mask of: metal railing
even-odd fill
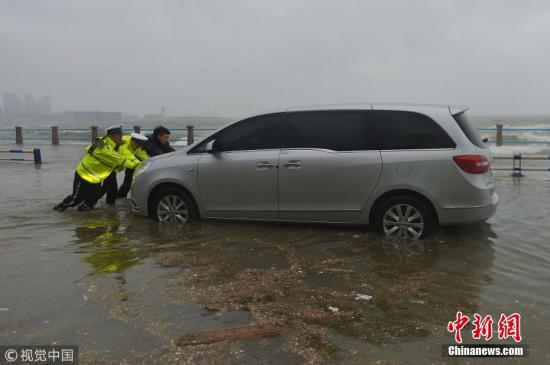
[[[543,132],[550,133],[550,128],[518,128],[512,127],[508,128],[504,128],[502,124],[498,124],[493,128],[477,128],[478,131],[491,131],[495,132],[495,140],[488,140],[487,143],[493,143],[497,146],[501,146],[505,144],[550,144],[550,140],[545,140],[541,141],[539,140],[535,141],[529,140],[506,140],[504,137],[505,132],[533,132],[538,133]]]
[[[59,145],[60,140],[67,141],[87,141],[92,142],[96,140],[99,132],[97,126],[92,126],[88,128],[62,128],[55,126],[48,128],[25,128],[18,126],[14,128],[0,128],[0,133],[11,132],[15,131],[15,142],[18,144],[23,144],[23,131],[38,132],[42,132],[51,131],[51,136],[25,136],[25,140],[41,141],[50,140],[53,145]],[[477,130],[481,132],[495,132],[495,140],[488,140],[487,143],[494,143],[498,146],[505,144],[546,144],[550,145],[550,140],[539,140],[535,141],[529,140],[504,140],[504,133],[509,132],[545,132],[550,133],[550,128],[504,128],[501,124],[497,124],[495,128],[478,128]],[[523,156],[519,152],[510,157],[502,156],[495,156],[494,160],[513,160],[512,172],[512,176],[524,176],[523,171],[550,171],[550,168],[546,168],[522,167],[522,161],[527,160],[550,160],[550,156]],[[29,161],[18,155],[33,153],[34,163],[41,163],[41,154],[39,149],[35,149],[31,151],[26,151],[19,149],[12,149],[10,150],[0,150],[0,153],[8,153],[11,155],[7,158],[2,158],[0,154],[0,160]],[[184,128],[170,128],[174,133],[182,132],[187,138],[187,145],[194,143],[196,139],[195,134],[196,131],[213,131],[217,128],[196,128],[191,125]],[[135,132],[153,132],[149,129],[143,129],[137,125],[132,127]],[[510,167],[492,167],[492,170],[510,171]],[[0,136],[0,140],[13,140],[13,137]],[[75,133],[87,134],[87,136],[74,136]]]
[[[508,160],[512,159],[513,161],[511,176],[516,177],[524,177],[523,171],[534,171],[543,172],[550,171],[550,168],[542,168],[528,167],[526,168],[522,167],[522,161],[525,160],[537,161],[544,160],[550,160],[550,155],[546,156],[524,156],[520,153],[514,153],[512,157],[502,156],[494,156],[493,159],[496,160]],[[510,171],[510,168],[498,167],[491,167],[491,170]]]
[[[64,128],[53,126],[50,128],[25,128],[18,126],[13,128],[0,128],[0,133],[11,132],[15,131],[15,141],[18,145],[23,143],[23,131],[40,132],[51,131],[51,142],[55,145],[59,144],[59,140],[72,141],[94,141],[98,135],[98,126],[93,126],[86,128]],[[550,133],[550,128],[504,128],[502,124],[497,124],[496,127],[476,128],[481,132],[494,132],[495,139],[488,139],[485,143],[491,143],[497,146],[501,146],[505,144],[550,144],[550,136],[548,140],[512,140],[504,138],[506,133],[521,132],[530,132],[539,133],[543,132]],[[187,143],[190,144],[195,141],[195,132],[200,131],[213,131],[217,128],[197,128],[190,125],[183,128],[171,128],[171,131],[178,132],[183,132],[183,135],[187,137]],[[25,136],[25,140],[50,140],[50,137],[42,136]],[[87,137],[74,136],[75,133],[89,132]],[[13,140],[13,137],[0,136],[0,140]],[[132,128],[137,132],[142,131],[141,127],[137,125]],[[152,132],[152,130],[144,129],[143,132]]]
[[[15,144],[23,144],[23,140],[43,141],[47,141],[51,140],[52,145],[59,145],[61,141],[87,141],[92,142],[96,140],[99,135],[98,126],[92,126],[89,128],[61,128],[57,126],[53,126],[50,128],[24,128],[20,126],[12,128],[0,128],[0,132],[11,132],[15,131]],[[187,145],[194,143],[197,139],[195,135],[195,131],[213,131],[217,128],[196,128],[191,125],[184,128],[171,128],[170,130],[174,132],[184,132],[183,135],[187,140]],[[52,131],[50,136],[24,136],[23,131],[36,132]],[[142,130],[140,126],[133,126],[133,131],[140,133]],[[0,140],[13,140],[14,137],[0,136]],[[86,137],[75,136],[76,133],[88,134]],[[143,132],[152,132],[152,130],[145,129]]]

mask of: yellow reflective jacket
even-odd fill
[[[113,171],[120,170],[127,168],[133,169],[139,165],[139,161],[129,159],[118,152],[118,148],[115,142],[107,136],[103,136],[87,148],[87,152],[80,162],[77,167],[77,173],[85,180],[94,184],[100,183],[108,177]]]
[[[139,146],[135,149],[132,148],[132,142],[131,144],[132,137],[129,135],[125,135],[122,137],[123,143],[119,148],[119,153],[131,160],[135,162],[139,163],[148,159],[149,157],[147,153],[143,148]]]

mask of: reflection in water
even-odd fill
[[[494,252],[489,240],[495,236],[489,225],[468,229],[448,235],[443,231],[430,240],[418,241],[387,240],[377,235],[347,227],[299,226],[200,222],[188,233],[181,231],[180,241],[185,242],[185,249],[153,254],[160,266],[181,268],[180,273],[172,276],[158,288],[166,295],[178,299],[182,298],[205,305],[208,310],[221,313],[237,310],[249,311],[258,321],[267,321],[292,329],[286,346],[293,352],[312,360],[332,356],[340,349],[348,346],[342,338],[352,341],[360,340],[375,344],[388,344],[425,338],[435,330],[441,330],[457,309],[470,313],[478,309],[478,291],[489,282]],[[371,301],[357,300],[357,294],[366,294],[374,297]]]
[[[92,217],[75,229],[78,249],[88,255],[83,259],[94,267],[89,274],[121,273],[150,256],[162,267],[171,267],[181,269],[159,284],[151,295],[189,301],[203,305],[211,312],[222,313],[238,310],[248,312],[259,321],[268,321],[291,329],[287,344],[291,352],[313,360],[330,357],[346,346],[342,339],[360,340],[375,344],[399,343],[427,337],[435,330],[440,330],[456,311],[473,312],[478,309],[478,293],[490,280],[489,271],[495,256],[490,241],[496,236],[488,225],[446,229],[428,240],[418,241],[388,239],[356,228],[317,226],[218,222],[201,222],[184,226],[162,225],[130,215],[114,212]],[[366,294],[373,297],[370,301],[357,300],[357,294]]]
[[[112,216],[106,216],[92,217],[84,224],[75,228],[75,234],[77,238],[74,242],[80,250],[90,254],[82,260],[92,265],[92,269],[89,275],[93,275],[107,273],[121,273],[130,267],[140,263],[141,259],[137,250],[128,245],[126,233],[120,231],[120,225],[116,214]]]
[[[179,268],[173,274],[155,281],[154,287],[142,287],[147,296],[165,298],[169,301],[185,301],[203,305],[207,312],[221,314],[244,310],[258,321],[274,323],[291,329],[284,346],[286,351],[313,361],[332,358],[349,347],[349,341],[365,341],[372,344],[401,343],[421,339],[441,330],[458,309],[470,313],[478,310],[479,292],[489,282],[494,252],[491,242],[497,237],[488,224],[445,229],[430,239],[421,241],[387,239],[362,229],[343,227],[219,222],[201,222],[185,226],[163,225],[131,215],[115,211],[89,217],[84,224],[75,229],[79,251],[87,254],[84,260],[93,266],[90,275],[118,272],[115,296],[119,296],[124,271],[151,256],[160,267]],[[372,296],[371,300],[357,300],[358,293]]]
[[[409,259],[423,255],[425,252],[424,242],[420,240],[405,240],[389,238],[382,241],[382,245],[385,255],[397,257],[401,261]]]

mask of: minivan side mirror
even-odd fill
[[[214,144],[215,140],[212,140],[208,142],[206,146],[206,152],[209,153],[213,153],[211,154],[215,153]]]

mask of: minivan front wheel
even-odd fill
[[[382,203],[377,211],[376,222],[377,230],[389,237],[420,239],[426,237],[432,233],[435,225],[434,217],[430,208],[423,202],[415,197],[407,196],[396,196],[390,198]]]
[[[194,220],[197,216],[195,205],[191,197],[182,190],[174,188],[171,188],[162,190],[155,195],[152,200],[151,210],[155,219],[159,222],[164,223],[174,223],[185,224]]]

